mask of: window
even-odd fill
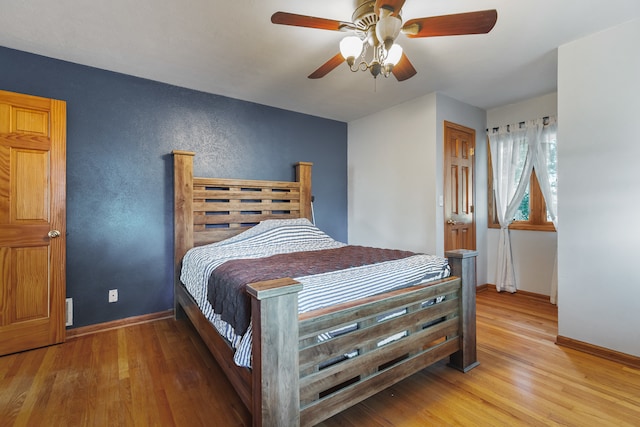
[[[548,231],[555,231],[555,227],[551,221],[546,206],[543,195],[536,176],[534,167],[527,190],[511,224],[509,229]],[[493,172],[492,168],[490,150],[488,148],[488,190],[489,228],[500,228],[495,207],[495,198],[493,190]],[[550,185],[553,198],[557,198],[557,156],[555,144],[550,149],[546,160],[550,177]]]

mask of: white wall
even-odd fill
[[[640,223],[636,217],[640,209],[640,175],[637,170],[640,157],[640,134],[638,130],[640,110],[640,56],[638,48],[640,37],[640,20],[636,20],[584,38],[560,47],[558,75],[558,146],[559,193],[558,276],[559,335],[640,357],[640,278],[635,267],[638,262]]]
[[[551,285],[557,250],[557,237],[555,232],[512,230],[510,231],[517,287],[520,290],[543,295],[550,295]],[[557,93],[553,93],[493,109],[487,111],[487,128],[491,128],[549,116],[557,116]],[[499,239],[499,229],[489,229],[487,234],[488,272],[488,283],[495,284],[496,268],[496,255]]]
[[[430,94],[349,123],[348,128],[348,243],[437,253],[436,231],[436,212],[435,205],[437,180],[436,171],[436,94]]]
[[[477,197],[477,234],[478,248],[486,247],[486,149],[484,146],[486,119],[484,110],[470,106],[440,94],[430,94],[349,123],[348,128],[348,213],[349,244],[397,248],[442,255],[444,251],[444,231],[443,208],[438,205],[438,197],[442,195],[443,177],[443,128],[445,120],[476,129],[478,153],[476,161],[476,176],[477,190],[482,196]],[[478,262],[478,284],[486,283],[486,251],[480,250]]]

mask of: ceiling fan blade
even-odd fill
[[[355,28],[351,23],[322,18],[283,12],[277,12],[272,15],[271,20],[272,23],[277,24],[303,27],[328,30],[339,31],[345,29],[351,29]]]
[[[403,81],[408,79],[414,76],[417,72],[409,60],[407,56],[403,53],[398,63],[393,67],[392,72],[398,81]]]
[[[309,79],[317,79],[323,77],[338,66],[345,61],[344,57],[339,53],[333,57],[308,76]]]
[[[399,13],[405,2],[405,0],[376,0],[374,8],[375,15],[379,17],[380,8],[385,8],[392,11],[392,16],[397,16]]]
[[[484,34],[489,32],[494,26],[497,20],[497,10],[486,10],[481,11],[413,19],[406,22],[402,30],[409,38],[447,36],[473,34]]]

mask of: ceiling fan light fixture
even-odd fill
[[[355,61],[355,59],[361,55],[363,47],[363,42],[359,37],[355,36],[349,36],[342,39],[340,43],[340,51],[342,56],[346,59],[351,67]]]
[[[388,51],[385,62],[385,65],[389,65],[394,66],[399,62],[402,56],[403,52],[403,51],[402,47],[398,44],[393,44],[393,45]]]
[[[402,26],[402,21],[399,17],[390,15],[388,11],[385,14],[381,9],[381,17],[377,23],[375,28],[377,40],[385,45],[385,49],[389,50],[400,33]]]

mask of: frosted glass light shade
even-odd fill
[[[361,53],[363,48],[363,42],[359,37],[355,36],[348,36],[341,40],[340,45],[340,51],[342,56],[346,59],[350,57],[354,58],[358,57]]]
[[[396,65],[402,57],[403,51],[402,47],[398,44],[394,44],[390,49],[388,52],[387,57],[385,61],[385,64]]]
[[[389,49],[394,40],[398,37],[400,31],[402,26],[402,20],[397,17],[389,15],[385,15],[387,16],[382,16],[376,25],[376,37],[381,43],[385,45],[385,48]]]

